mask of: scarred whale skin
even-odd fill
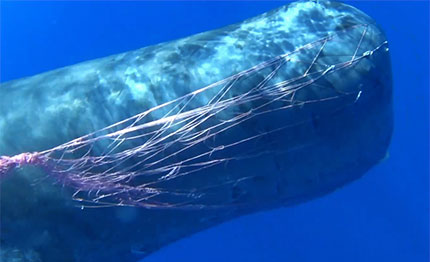
[[[332,103],[318,103],[275,115],[260,118],[256,121],[239,125],[229,137],[220,138],[227,141],[235,135],[276,129],[279,122],[309,120],[267,138],[252,147],[269,145],[281,152],[237,161],[206,171],[213,176],[199,182],[202,187],[211,185],[215,178],[236,179],[252,175],[252,179],[219,190],[216,195],[228,206],[236,201],[250,204],[243,207],[232,206],[222,209],[151,209],[127,207],[79,209],[71,198],[72,190],[46,179],[34,182],[34,178],[44,178],[43,171],[36,168],[25,168],[17,171],[2,182],[1,211],[2,260],[9,258],[18,252],[32,256],[34,261],[119,261],[135,261],[174,241],[225,221],[249,213],[299,203],[328,193],[345,184],[358,178],[385,157],[392,133],[392,89],[389,53],[384,34],[371,18],[351,6],[329,1],[299,1],[233,25],[181,39],[59,69],[27,78],[8,82],[0,85],[0,155],[13,155],[25,152],[42,151],[86,134],[230,76],[277,56],[292,52],[305,45],[337,32],[343,32],[338,43],[329,43],[320,56],[304,50],[302,56],[310,63],[315,56],[317,63],[334,64],[340,56],[364,57],[352,67],[323,77],[322,82],[297,94],[301,100],[323,99],[330,95],[320,86],[333,86],[331,93],[356,93]],[[305,70],[307,66],[292,60],[290,66],[275,77],[273,81],[284,81]]]

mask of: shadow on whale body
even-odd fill
[[[136,261],[172,242],[204,229],[245,214],[299,203],[324,195],[359,177],[385,157],[392,133],[392,90],[390,61],[387,42],[383,33],[371,18],[351,6],[329,1],[300,1],[227,27],[177,40],[71,66],[27,78],[4,83],[0,88],[0,96],[8,98],[0,102],[0,138],[1,201],[2,259],[32,257],[32,261],[119,261]]]

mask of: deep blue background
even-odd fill
[[[427,262],[429,258],[429,35],[429,2],[366,2],[350,2],[373,17],[385,29],[389,40],[393,66],[395,114],[395,130],[389,159],[374,168],[363,178],[326,197],[297,206],[246,216],[205,231],[170,246],[148,258],[147,262],[166,261],[383,261],[408,261]],[[78,62],[130,50],[216,28],[248,18],[284,4],[284,2],[120,2],[1,2],[1,82],[35,74]]]

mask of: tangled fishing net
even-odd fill
[[[263,151],[259,147],[244,146],[310,119],[295,120],[289,123],[281,123],[274,129],[241,132],[238,128],[248,122],[257,120],[276,112],[286,111],[312,104],[351,97],[352,103],[360,98],[361,88],[345,92],[320,80],[332,74],[354,68],[359,62],[388,43],[382,43],[371,50],[365,50],[361,48],[366,38],[368,25],[359,25],[346,30],[333,33],[315,41],[302,46],[291,52],[277,56],[236,74],[101,129],[45,151],[22,154],[10,157],[4,156],[0,158],[0,177],[4,177],[14,169],[26,165],[40,166],[51,177],[74,191],[73,198],[89,205],[104,206],[116,205],[137,206],[148,208],[200,208],[222,206],[223,203],[212,202],[206,197],[212,193],[214,188],[236,183],[238,178],[232,179],[228,176],[212,179],[211,184],[203,187],[192,187],[199,184],[177,182],[193,174],[196,180],[207,175],[215,176],[214,172],[205,172],[213,167],[225,165],[229,162],[247,158],[255,158],[265,154],[271,153],[269,144]],[[312,87],[327,95],[312,99],[299,94]],[[350,54],[332,53],[344,45],[351,45],[353,41],[355,47]],[[357,26],[363,31],[359,39],[349,39],[348,30],[357,30]]]

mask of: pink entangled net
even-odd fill
[[[352,97],[352,102],[360,96],[361,90],[344,91],[325,84],[319,80],[332,74],[348,70],[386,44],[382,43],[370,50],[361,50],[367,36],[367,25],[359,25],[343,31],[337,32],[302,46],[291,52],[277,56],[231,76],[101,129],[45,151],[26,153],[10,157],[4,156],[0,158],[0,178],[3,178],[14,169],[26,165],[39,166],[58,182],[74,190],[73,198],[89,205],[116,205],[139,206],[149,208],[201,208],[222,206],[222,203],[208,201],[205,196],[211,193],[214,188],[237,182],[229,179],[212,179],[210,185],[193,187],[193,183],[181,187],[181,178],[194,174],[196,180],[205,175],[206,170],[240,159],[256,158],[264,154],[271,153],[269,144],[265,150],[246,145],[285,130],[309,119],[298,119],[285,123],[281,123],[270,130],[243,132],[240,128],[251,121],[255,123],[276,112],[282,112],[307,105]],[[327,94],[313,99],[302,99],[300,92],[306,93],[306,88],[316,87]],[[355,45],[350,53],[332,53],[342,45]],[[362,35],[351,40],[348,35],[349,30],[356,30],[362,28]],[[292,67],[300,70],[291,70]]]

